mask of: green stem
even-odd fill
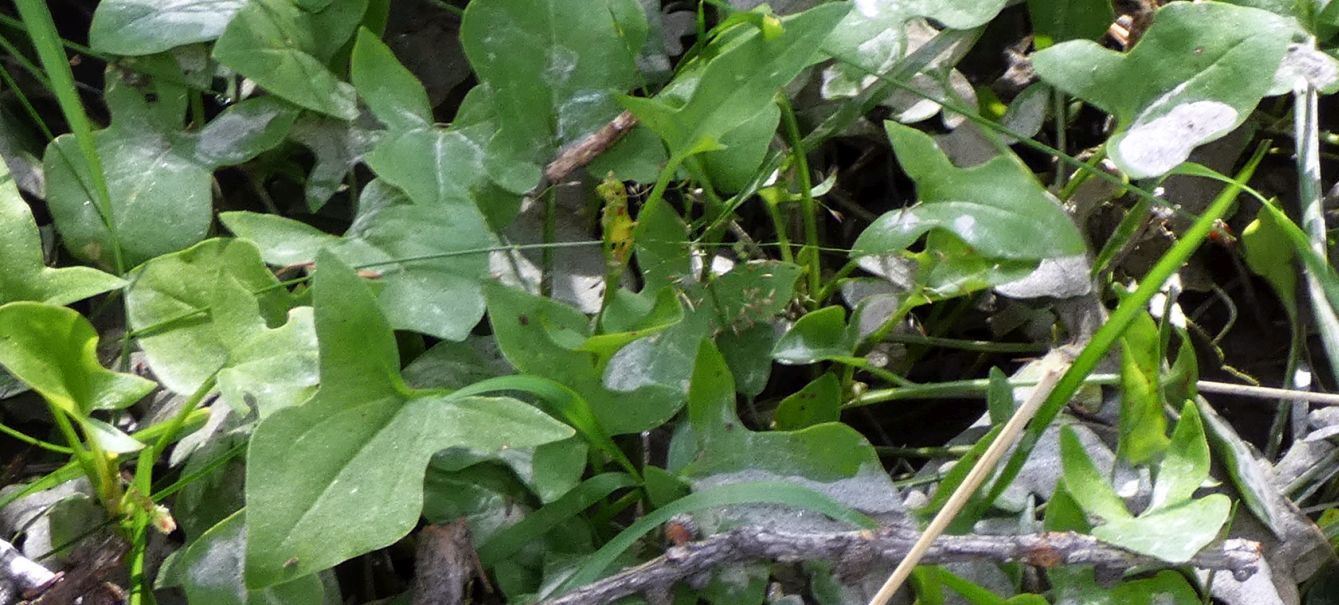
[[[987,396],[990,385],[989,379],[967,379],[955,381],[950,381],[868,391],[852,401],[844,404],[843,409],[896,401],[934,399],[978,398]],[[1082,385],[1119,385],[1119,376],[1115,374],[1093,374],[1083,380]],[[1012,379],[1007,382],[1012,387],[1030,387],[1039,383],[1035,380],[1022,380]]]
[[[1043,353],[1049,349],[1048,345],[1025,343],[1000,343],[988,341],[957,339],[915,334],[892,334],[887,337],[887,341],[909,344],[925,345],[929,346],[962,350],[992,353],[1018,354]]]
[[[812,194],[813,187],[807,157],[798,123],[791,104],[784,94],[777,96],[777,104],[781,111],[782,120],[791,150],[795,172],[799,180],[801,209],[804,229],[805,244],[800,253],[800,260],[805,263],[808,277],[809,308],[817,308],[818,301],[817,294],[822,290],[821,260],[817,251],[820,244],[817,223],[817,204]]]
[[[787,232],[787,226],[783,216],[778,205],[769,201],[765,201],[769,215],[773,223],[775,232],[779,243],[779,248],[783,261],[789,263],[794,263],[795,260]]]

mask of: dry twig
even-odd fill
[[[747,526],[669,549],[660,557],[547,601],[544,605],[585,605],[606,603],[634,594],[662,591],[679,582],[705,580],[709,573],[726,565],[755,561],[795,562],[819,560],[834,561],[838,573],[850,578],[867,574],[873,565],[903,559],[919,535],[915,530],[897,527],[874,531],[794,533]],[[1166,566],[1162,561],[1099,542],[1090,536],[1069,532],[1049,532],[1023,535],[995,536],[978,535],[941,536],[925,554],[922,563],[935,564],[974,560],[1026,563],[1046,569],[1067,565],[1091,565],[1098,568],[1122,571],[1139,566]],[[1259,543],[1232,538],[1199,552],[1188,564],[1197,568],[1226,571],[1243,580],[1256,572],[1261,556]]]

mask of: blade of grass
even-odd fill
[[[110,195],[101,161],[93,136],[93,128],[81,101],[67,57],[47,4],[41,0],[15,0],[18,10],[51,85],[63,114],[71,128],[92,180],[94,203],[112,241],[113,264],[117,274],[123,274],[127,268],[124,264],[120,241],[112,212]]]
[[[539,539],[549,531],[620,489],[637,486],[636,479],[625,473],[612,472],[591,477],[556,500],[529,514],[519,522],[496,533],[478,548],[478,555],[484,567],[491,567],[520,550],[526,545]]]
[[[1298,196],[1303,228],[1310,240],[1311,248],[1327,267],[1327,234],[1321,199],[1321,180],[1319,150],[1318,111],[1318,91],[1309,84],[1294,89],[1294,133],[1296,166],[1298,175]],[[1309,269],[1306,273],[1307,289],[1315,320],[1329,363],[1332,378],[1339,384],[1339,317],[1334,306],[1327,303],[1319,276]]]

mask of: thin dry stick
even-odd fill
[[[560,153],[545,169],[545,182],[556,183],[577,169],[586,166],[596,157],[611,147],[638,123],[637,118],[628,111],[624,111],[594,133],[564,149]]]
[[[827,560],[842,578],[862,577],[871,566],[904,557],[920,533],[913,529],[895,526],[873,531],[828,532],[790,532],[763,527],[747,526],[670,548],[660,557],[546,601],[541,605],[593,605],[609,603],[639,593],[646,595],[667,592],[674,584],[687,581],[690,586],[706,581],[710,575],[728,565],[750,561],[774,561],[784,563]],[[1158,559],[1106,544],[1090,536],[1067,532],[1046,532],[1037,534],[944,536],[926,553],[924,561],[937,564],[964,561],[1019,562],[1048,569],[1071,565],[1091,565],[1099,569],[1122,571],[1141,566],[1166,566]],[[1190,567],[1224,571],[1243,581],[1258,571],[1261,561],[1261,544],[1241,539],[1229,539],[1205,548],[1188,562]]]
[[[1306,402],[1329,406],[1339,406],[1339,394],[1326,393],[1269,387],[1236,384],[1201,380],[1196,383],[1197,389],[1202,392],[1233,395],[1251,398],[1272,400],[1283,399]]]
[[[1031,395],[1014,413],[977,463],[932,520],[871,601],[869,605],[885,605],[900,587],[937,539],[966,504],[972,495],[995,468],[1001,458],[1015,443],[1028,423],[1048,396],[1061,376],[1073,361],[1072,355],[1062,349],[1053,349],[1041,362],[1043,375]]]

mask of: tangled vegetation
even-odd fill
[[[1330,94],[1339,91],[1339,4],[1325,0],[1137,1],[1089,0],[696,0],[19,0],[0,20],[0,353],[4,460],[5,602],[266,603],[652,602],[767,603],[1332,603],[1339,595],[1339,414],[1339,279],[1329,262]]]

